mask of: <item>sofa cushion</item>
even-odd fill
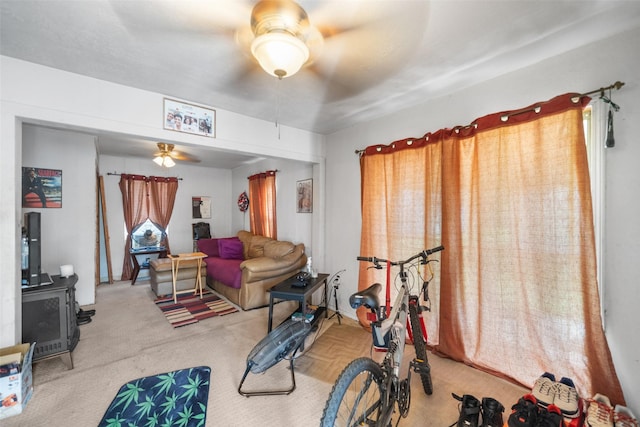
[[[239,239],[235,238],[230,238],[228,239],[218,239],[218,245],[219,257],[225,259],[229,259],[244,260],[243,248],[243,244]]]
[[[293,251],[295,246],[293,243],[285,241],[278,241],[272,240],[264,244],[264,256],[271,258],[280,258],[289,254]]]
[[[241,285],[242,272],[239,265],[244,261],[236,259],[226,259],[213,257],[209,257],[204,260],[207,266],[207,275],[208,277],[225,285],[236,289],[240,289]]]
[[[220,239],[212,238],[210,239],[198,239],[197,244],[198,250],[204,253],[211,257],[219,257],[218,240]]]

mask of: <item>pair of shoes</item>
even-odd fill
[[[541,407],[534,394],[528,394],[520,398],[518,402],[512,406],[512,411],[504,427],[565,427],[564,418],[559,407],[552,403],[547,405],[546,408]]]
[[[546,372],[536,380],[532,389],[532,395],[537,399],[538,405],[545,408],[551,404],[555,405],[561,410],[563,417],[576,418],[580,415],[579,404],[580,399],[574,383],[570,378],[564,377],[558,382],[555,380],[555,376],[550,373]]]
[[[588,400],[589,404],[586,413],[585,427],[614,427],[614,419],[613,408],[608,397],[604,395],[596,393],[593,398]]]
[[[504,406],[500,402],[493,398],[489,397],[484,397],[481,402],[475,396],[466,394],[461,397],[452,392],[452,396],[457,400],[461,402],[460,407],[460,413],[458,421],[451,426],[460,427],[491,427],[502,427],[503,423],[502,414],[504,410]],[[482,413],[482,421],[479,425],[480,415]]]
[[[630,409],[624,406],[620,405],[616,405],[614,411],[613,416],[615,427],[639,427],[638,421]]]

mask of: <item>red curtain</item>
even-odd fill
[[[130,280],[133,270],[132,262],[130,257],[131,241],[131,233],[136,226],[145,221],[148,216],[148,211],[146,187],[147,180],[146,176],[122,174],[119,184],[122,196],[125,227],[127,234],[125,238],[125,244],[121,280]]]
[[[275,182],[276,170],[255,174],[249,177],[249,195],[250,231],[255,234],[277,239],[276,202],[276,186]]]
[[[397,141],[387,146],[368,146],[361,158],[362,190],[362,229],[361,255],[395,259],[402,259],[422,249],[442,244],[445,248],[431,294],[434,311],[427,316],[431,344],[435,350],[465,363],[512,379],[529,387],[545,371],[572,378],[584,398],[597,392],[607,394],[613,402],[625,404],[602,327],[598,290],[590,187],[581,111],[589,99],[575,94],[566,94],[521,110],[494,114],[477,119],[471,126],[440,130],[421,137]],[[360,266],[359,289],[384,279],[377,270]]]
[[[131,244],[131,234],[136,227],[149,219],[163,229],[167,228],[171,217],[178,186],[178,179],[174,177],[149,177],[138,175],[122,174],[119,184],[122,195],[125,226],[127,232],[125,243],[121,280],[130,280],[133,272],[133,267],[130,254]],[[169,239],[166,235],[164,245],[169,253]]]

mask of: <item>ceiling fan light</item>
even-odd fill
[[[262,67],[267,73],[279,78],[283,78],[291,76],[298,72],[300,69],[309,58],[309,49],[301,40],[294,36],[287,33],[277,32],[270,32],[259,36],[254,39],[251,46],[252,53]]]
[[[167,167],[167,168],[175,166],[175,162],[174,161],[169,155],[164,154],[159,156],[158,156],[153,159],[153,162],[162,167]]]
[[[169,156],[164,156],[164,159],[163,166],[169,168],[175,166],[175,163],[173,159]]]

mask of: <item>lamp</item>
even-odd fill
[[[273,31],[260,35],[254,39],[251,45],[251,52],[258,61],[261,67],[268,73],[280,79],[291,76],[298,72],[302,66],[309,58],[309,49],[300,39],[285,31]]]
[[[255,37],[251,44],[251,53],[267,73],[280,79],[294,75],[308,60],[310,56],[309,48],[306,43],[310,26],[307,13],[295,1],[287,0],[262,0],[257,2],[252,11],[251,18],[251,28]]]
[[[169,168],[175,166],[175,163],[173,159],[167,154],[163,154],[160,156],[156,156],[153,160],[156,164],[160,166]]]

